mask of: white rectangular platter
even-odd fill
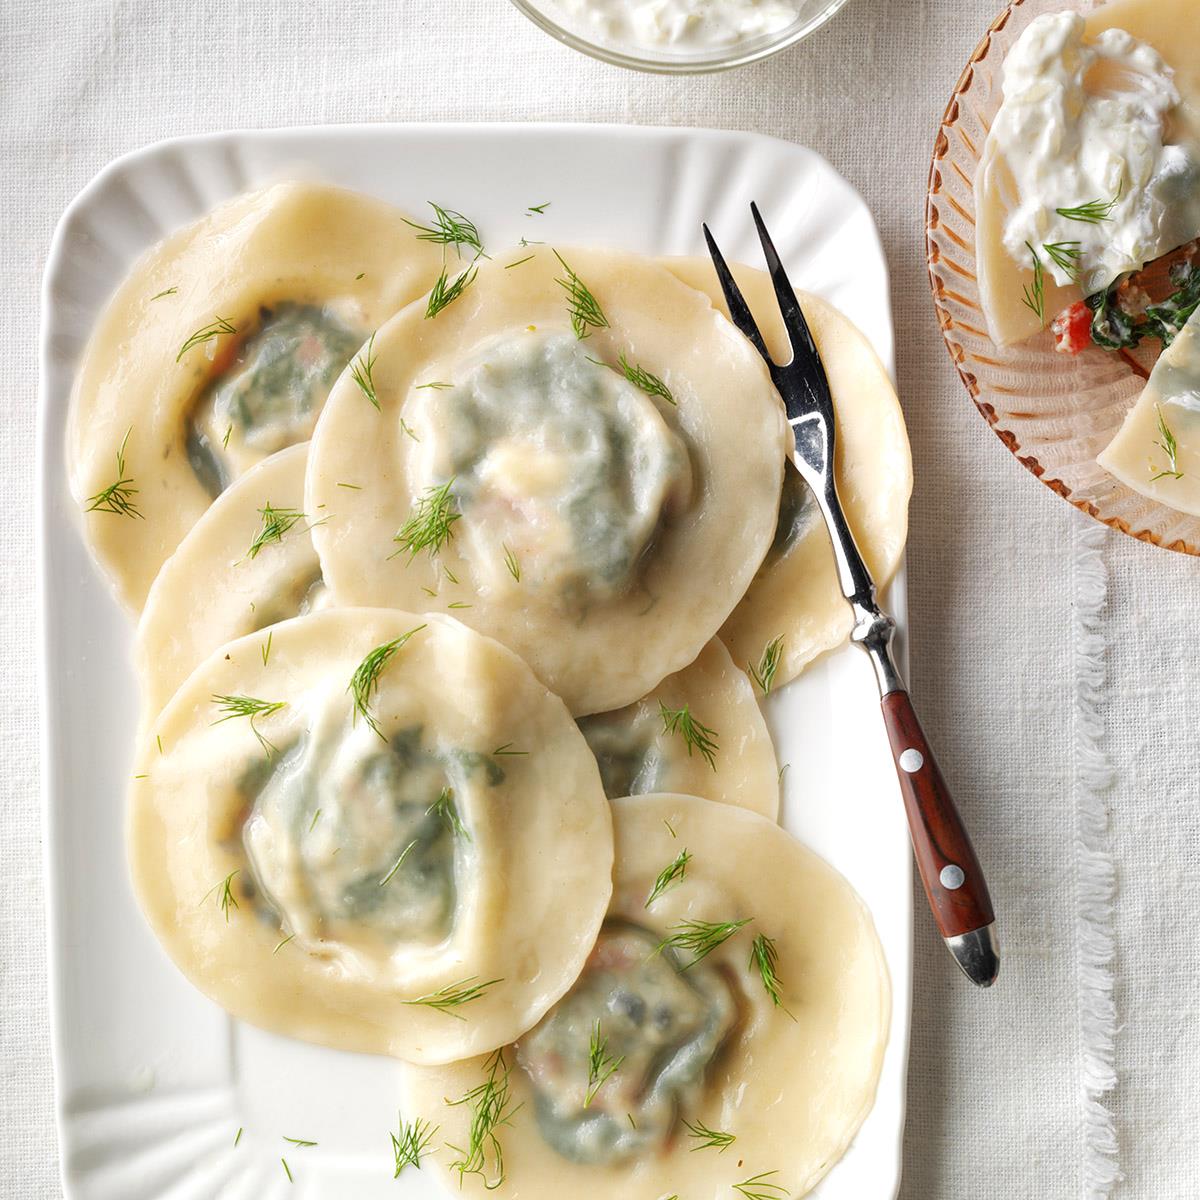
[[[654,254],[700,254],[702,221],[709,221],[729,256],[760,263],[747,205],[758,200],[796,285],[824,296],[864,329],[886,364],[894,359],[886,269],[874,223],[858,194],[817,154],[782,142],[739,133],[581,125],[365,125],[217,135],[166,142],[124,157],[103,171],[72,204],[58,227],[45,278],[39,451],[44,771],[53,1038],[63,1179],[68,1200],[247,1200],[440,1196],[438,1185],[414,1170],[393,1181],[389,1131],[397,1127],[395,1063],[325,1050],[269,1035],[232,1020],[193,989],[166,959],[139,915],[128,880],[123,845],[123,806],[129,775],[138,696],[130,664],[131,627],[88,558],[67,488],[63,457],[64,427],[73,375],[92,322],[136,255],[168,232],[237,192],[284,177],[314,178],[375,194],[418,215],[428,199],[468,212],[491,247],[529,239],[606,245]],[[867,901],[885,948],[893,986],[891,1037],[875,1106],[849,1152],[814,1193],[823,1200],[892,1200],[899,1182],[911,968],[911,880],[908,836],[866,657],[845,646],[770,700],[768,715],[785,773],[784,825],[844,873]],[[891,608],[904,623],[904,575],[891,588]],[[284,1136],[316,1140],[313,1148],[291,1147]],[[545,215],[528,217],[527,208],[548,201]],[[279,1161],[286,1152],[294,1183]]]

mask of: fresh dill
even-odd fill
[[[781,661],[784,636],[780,635],[769,642],[764,648],[757,665],[747,664],[747,670],[752,680],[765,696],[770,694]]]
[[[383,878],[380,879],[378,886],[382,888],[387,885],[400,869],[413,849],[414,849],[417,843],[415,839],[407,844],[395,862]]]
[[[626,380],[651,397],[660,397],[675,407],[677,403],[670,389],[661,378],[646,370],[638,364],[631,364],[623,351],[618,354],[619,366],[614,367],[597,359],[588,360],[624,376]]]
[[[388,664],[397,652],[416,634],[427,627],[423,624],[375,648],[366,655],[354,670],[347,690],[353,697],[354,718],[363,717],[369,726],[381,739],[386,740],[370,707],[373,698],[378,689],[380,677]]]
[[[126,464],[125,453],[132,430],[132,425],[127,430],[116,453],[117,480],[88,499],[85,512],[107,512],[119,515],[144,519],[133,498],[138,494],[138,489],[133,486],[134,480],[126,475]]]
[[[286,707],[287,701],[268,701],[241,694],[231,695],[214,694],[211,698],[212,703],[216,704],[222,714],[213,724],[219,724],[229,720],[245,717],[249,719],[250,728],[269,759],[277,749],[261,732],[257,727],[257,721],[260,717],[269,716]]]
[[[148,773],[142,773],[140,774],[136,774],[132,777],[136,780],[139,780],[149,778]]]
[[[543,215],[552,202],[545,202],[539,205],[529,206],[526,212],[526,215]]]
[[[177,355],[176,364],[191,350],[224,334],[235,334],[237,330],[236,326],[226,318],[218,316],[211,322],[188,337],[182,345]]]
[[[416,239],[444,246],[455,246],[461,256],[463,245],[472,248],[477,255],[482,254],[483,247],[476,225],[459,212],[442,207],[432,202],[427,202],[435,214],[432,225],[423,225],[406,219],[405,223],[418,231]]]
[[[672,931],[659,944],[656,953],[668,947],[674,950],[685,950],[692,955],[691,960],[684,965],[683,969],[690,969],[709,955],[749,922],[750,918],[727,922],[709,922],[698,920],[686,919],[670,927]]]
[[[697,1144],[690,1148],[692,1152],[709,1148],[718,1148],[721,1153],[737,1140],[734,1134],[710,1129],[701,1120],[694,1123],[684,1120],[683,1124],[689,1131],[688,1137],[696,1140]]]
[[[471,1116],[467,1147],[448,1146],[459,1156],[448,1168],[459,1173],[460,1187],[467,1175],[478,1175],[487,1191],[502,1186],[505,1177],[503,1153],[497,1130],[509,1123],[522,1106],[510,1107],[510,1070],[501,1047],[493,1052],[484,1063],[484,1081],[457,1100],[447,1102],[452,1106],[468,1106]]]
[[[1080,242],[1076,240],[1051,243],[1044,243],[1042,248],[1053,263],[1066,273],[1073,280],[1077,278],[1080,272],[1081,266],[1080,262],[1082,253]]]
[[[461,272],[451,281],[444,267],[429,295],[425,315],[425,319],[433,319],[464,292],[474,280],[478,269],[473,266]]]
[[[660,713],[666,733],[678,733],[683,739],[690,757],[693,749],[697,749],[709,764],[712,769],[716,770],[715,755],[718,749],[718,735],[716,731],[704,725],[692,715],[688,704],[677,710],[668,709],[664,703],[660,700]]]
[[[492,751],[491,757],[516,756],[524,756],[528,755],[528,751],[511,749],[514,743],[508,741]]]
[[[264,666],[268,665],[273,639],[273,631],[269,631],[267,640],[261,647],[262,661]]]
[[[153,302],[161,298],[177,294],[179,290],[177,286],[171,286],[161,291],[150,298],[150,302]]]
[[[609,328],[609,322],[596,298],[566,261],[555,250],[555,255],[565,272],[567,278],[555,280],[568,296],[568,308],[572,328],[577,338],[581,340],[589,336],[591,329]]]
[[[663,823],[673,839],[678,837],[677,832],[668,820],[664,818]]]
[[[224,916],[226,924],[229,924],[231,908],[235,910],[240,908],[237,898],[234,894],[232,883],[233,879],[240,873],[240,869],[235,869],[210,889],[202,898],[198,907],[202,907],[210,896],[217,895],[218,899],[218,904]]]
[[[1098,224],[1111,219],[1112,211],[1120,199],[1122,191],[1118,190],[1117,194],[1110,200],[1095,199],[1074,207],[1059,207],[1055,210],[1058,215],[1064,218],[1091,224]]]
[[[241,1138],[243,1134],[243,1127],[239,1127],[233,1143],[234,1147],[236,1148],[240,1142]]]
[[[1033,271],[1033,278],[1032,283],[1024,286],[1022,303],[1034,313],[1040,321],[1044,321],[1045,317],[1044,282],[1043,268],[1039,257],[1030,243],[1026,242],[1026,246],[1029,250],[1032,257]]]
[[[446,606],[450,610],[455,610],[468,609],[473,607],[473,605],[467,602],[459,600],[451,602]]]
[[[278,951],[295,939],[296,935],[293,933],[281,939],[275,946],[272,951],[272,955],[277,954]]]
[[[443,390],[452,388],[452,383],[441,381],[431,381],[416,386],[417,390]]]
[[[520,240],[519,245],[524,248],[531,246],[537,246],[543,245],[547,244],[543,241],[532,240],[522,237]]]
[[[790,763],[783,764],[778,773],[778,783],[782,786],[784,778],[790,767]]]
[[[529,255],[506,265],[504,270],[512,269],[533,260],[537,256],[533,255]]]
[[[222,447],[227,450],[233,427],[232,423],[227,426],[226,431],[222,439]]]
[[[603,1084],[618,1071],[624,1061],[624,1056],[613,1056],[608,1053],[608,1037],[602,1037],[600,1019],[597,1017],[592,1030],[589,1045],[589,1065],[588,1084],[585,1098],[584,1107],[588,1108]]]
[[[632,1129],[637,1130],[637,1125],[632,1113],[627,1113],[627,1118],[630,1125]]]
[[[428,1007],[459,1020],[466,1020],[456,1009],[483,997],[492,986],[503,982],[502,978],[493,979],[480,983],[476,982],[477,977],[471,976],[448,985],[434,992],[415,999],[402,1002],[407,1005]]]
[[[287,508],[275,508],[269,502],[259,510],[262,522],[262,526],[251,543],[247,553],[248,558],[255,559],[266,545],[281,542],[297,523],[305,519],[305,514],[299,510]]]
[[[687,867],[693,857],[685,847],[678,856],[659,873],[645,901],[644,908],[648,908],[661,896],[685,878]]]
[[[780,1008],[790,1016],[792,1015],[782,1001],[782,983],[778,971],[778,953],[775,941],[764,934],[759,934],[753,940],[749,962],[749,968],[759,974],[764,988],[775,1007]]]
[[[315,1147],[319,1144],[314,1141],[289,1137],[284,1134],[282,1140],[301,1148],[308,1148]]]
[[[453,789],[447,786],[442,788],[437,800],[426,809],[426,814],[436,816],[445,822],[453,835],[465,837],[470,841],[470,835],[459,815],[454,799]]]
[[[344,482],[338,482],[335,486],[350,490],[363,490],[362,486]]]
[[[453,537],[453,526],[462,516],[457,510],[457,499],[452,490],[455,481],[453,478],[440,485],[430,486],[417,501],[408,519],[392,538],[401,547],[396,553],[407,551],[411,560],[423,550],[435,556]]]
[[[768,1182],[772,1176],[778,1175],[778,1171],[774,1170],[761,1173],[733,1186],[734,1190],[738,1192],[747,1200],[786,1200],[789,1191],[781,1185],[773,1182]]]
[[[520,582],[521,578],[521,571],[518,559],[514,553],[507,545],[503,545],[504,559],[507,570],[516,582]]]
[[[322,812],[322,808],[318,807],[315,812],[309,827],[310,834],[314,830],[318,820],[319,820]]]
[[[377,411],[382,411],[373,377],[373,370],[376,360],[374,345],[376,335],[374,331],[364,347],[357,353],[350,366],[351,377],[361,392]]]
[[[1151,477],[1151,482],[1166,477],[1177,479],[1183,478],[1183,474],[1178,467],[1178,444],[1175,436],[1167,424],[1160,407],[1156,402],[1157,426],[1160,440],[1154,442],[1167,456],[1169,465],[1167,469],[1158,472]]]
[[[280,1160],[289,1183],[293,1183],[294,1179],[289,1166],[285,1158],[281,1157]]]
[[[405,1167],[411,1166],[421,1169],[421,1155],[430,1152],[428,1148],[440,1127],[418,1118],[408,1124],[400,1117],[398,1133],[390,1134],[395,1161],[394,1178],[398,1178]]]
[[[366,272],[359,272],[355,277],[355,281],[361,281],[365,276]]]
[[[161,756],[164,752],[161,735],[156,735],[156,741],[158,752]]]

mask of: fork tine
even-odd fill
[[[731,316],[733,323],[754,346],[770,368],[774,365],[755,320],[706,222],[703,229],[709,252]]]
[[[823,379],[824,375],[823,366],[806,320],[770,235],[756,203],[752,202],[750,207],[792,349],[794,364],[806,370],[819,370]]]

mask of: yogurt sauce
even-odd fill
[[[800,0],[558,0],[558,6],[585,29],[589,36],[605,41],[625,43],[654,49],[678,51],[709,50],[780,32],[797,19],[800,13]]]
[[[1003,102],[991,132],[1009,168],[1017,199],[1002,233],[1006,251],[1026,268],[1034,248],[1044,271],[1062,285],[1077,278],[1086,296],[1103,289],[1122,273],[1133,270],[1190,239],[1200,224],[1200,146],[1170,143],[1171,116],[1181,100],[1170,68],[1153,47],[1118,29],[1105,30],[1088,43],[1082,16],[1066,12],[1044,15],[1031,22],[1004,60]],[[1061,215],[1057,209],[1078,210],[1081,205],[1097,217],[1091,220]]]

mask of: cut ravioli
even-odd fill
[[[1196,311],[1157,360],[1146,385],[1114,439],[1097,458],[1101,466],[1134,491],[1178,511],[1200,516],[1200,310]]]
[[[393,610],[330,610],[272,626],[269,655],[261,633],[229,643],[198,667],[141,740],[130,803],[128,857],[143,911],[170,956],[195,985],[236,1016],[275,1031],[329,1046],[434,1063],[480,1053],[510,1041],[534,1024],[576,978],[597,935],[611,891],[612,820],[593,758],[566,709],[511,651],[442,615],[418,616]]]
[[[329,600],[309,531],[310,518],[302,512],[307,443],[277,453],[249,470],[216,499],[162,567],[148,595],[134,638],[134,660],[141,687],[145,718],[153,720],[191,671],[220,645],[287,619],[323,609]]]
[[[865,906],[842,877],[777,826],[750,812],[682,795],[655,795],[615,801],[617,856],[613,903],[595,949],[576,984],[527,1036],[500,1054],[434,1069],[403,1069],[403,1115],[439,1126],[428,1168],[472,1196],[491,1193],[506,1200],[552,1200],[566,1196],[726,1196],[738,1183],[763,1175],[789,1198],[807,1193],[842,1155],[873,1103],[889,1026],[890,988],[880,944]],[[496,1143],[471,1137],[483,1084],[508,1120],[495,1128]],[[687,852],[685,867],[664,885],[665,870]],[[765,985],[760,962],[767,962],[779,1006]],[[724,1155],[708,1133],[729,1138]]]
[[[797,293],[824,364],[834,402],[836,427],[836,479],[845,513],[862,555],[881,590],[891,580],[902,558],[908,527],[908,505],[912,487],[912,462],[903,414],[888,374],[864,335],[836,309],[813,294]],[[841,644],[849,636],[853,618],[839,586],[830,539],[814,499],[793,465],[788,464],[773,544],[747,592],[721,630],[721,638],[740,667],[759,669],[779,638],[773,686],[781,686],[798,675],[816,656]],[[786,363],[791,349],[768,275],[737,263],[731,268],[775,360]],[[689,285],[708,292],[721,309],[725,306],[710,262],[700,259],[672,259],[666,264]],[[732,393],[729,400],[735,411],[741,398]]]
[[[666,791],[681,792],[750,809],[774,821],[777,817],[779,804],[779,769],[770,735],[749,682],[718,638],[712,640],[691,665],[663,680],[649,695],[622,709],[581,718],[579,724],[598,762],[606,793],[610,798]]]
[[[373,386],[378,412],[349,373],[336,384],[313,439],[306,507],[330,517],[312,532],[326,580],[339,602],[447,611],[516,649],[577,715],[628,705],[693,660],[742,596],[772,539],[783,467],[786,429],[781,405],[758,356],[708,300],[656,264],[628,255],[569,249],[561,260],[548,248],[482,265],[459,296],[430,320],[425,303],[413,305],[381,330],[374,344]]]
[[[374,328],[430,286],[440,269],[440,254],[406,225],[401,211],[368,196],[317,184],[283,183],[233,199],[155,246],[135,264],[96,324],[77,378],[67,429],[70,489],[83,510],[86,540],[126,604],[139,609],[160,566],[223,488],[269,454],[308,439],[330,385]]]

